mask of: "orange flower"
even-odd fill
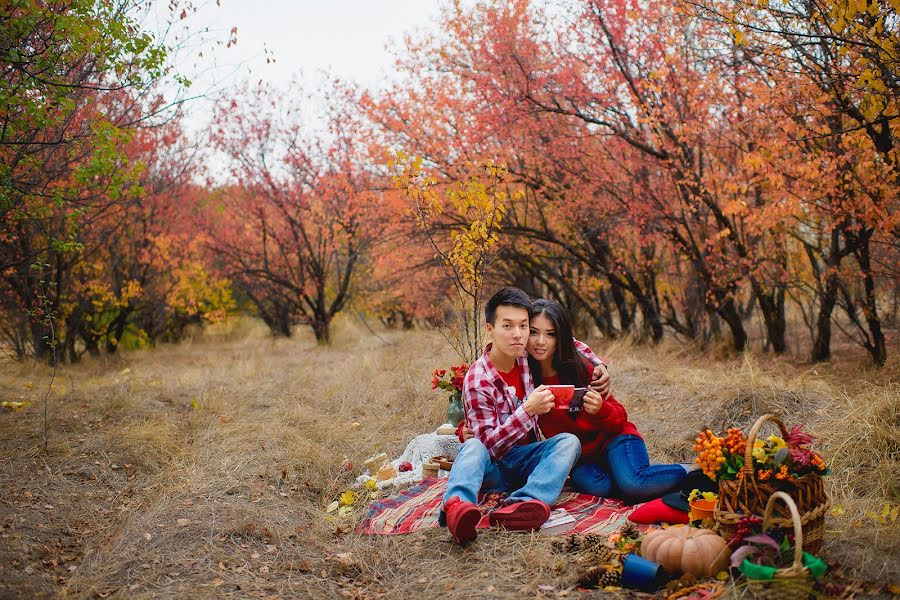
[[[764,481],[768,480],[771,476],[772,475],[772,471],[768,469],[762,469],[758,471],[757,476],[760,481]]]

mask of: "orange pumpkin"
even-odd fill
[[[710,577],[728,568],[731,551],[724,539],[711,530],[686,526],[674,526],[666,529],[654,530],[646,535],[641,545],[641,554],[644,558],[659,563],[665,571],[672,575],[683,573],[701,577]]]

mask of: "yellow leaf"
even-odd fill
[[[196,398],[192,398],[191,401],[191,406],[192,406],[194,410],[200,410],[200,406],[198,401]]]
[[[831,516],[841,516],[845,514],[845,510],[842,505],[838,504],[838,505],[833,506],[830,511]]]
[[[721,571],[716,574],[715,578],[720,581],[724,581],[728,580],[730,576],[729,576],[728,572],[724,571]]]
[[[349,506],[353,504],[356,500],[357,496],[352,490],[347,490],[342,493],[340,497],[339,502],[341,506]]]
[[[32,403],[25,401],[21,402],[17,401],[3,401],[0,405],[4,410],[8,410],[14,412],[20,412],[26,409]]]
[[[746,37],[744,33],[737,29],[734,33],[735,44],[739,46],[744,44]]]

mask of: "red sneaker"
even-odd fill
[[[471,541],[475,539],[477,535],[476,527],[481,519],[481,513],[475,504],[470,502],[462,501],[459,497],[455,496],[448,500],[444,506],[444,510],[448,529],[453,539],[458,543],[463,544]]]
[[[539,500],[528,500],[511,504],[496,510],[490,514],[489,519],[491,526],[499,525],[508,530],[517,530],[530,531],[538,529],[546,522],[550,514],[550,509],[547,504]]]

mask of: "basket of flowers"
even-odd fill
[[[822,478],[828,472],[824,459],[810,448],[816,439],[806,432],[803,425],[797,425],[789,431],[777,416],[768,413],[757,420],[746,437],[736,428],[729,429],[725,437],[718,437],[707,429],[696,439],[697,461],[709,477],[719,483],[719,497],[713,516],[717,530],[725,539],[730,540],[740,524],[746,522],[746,517],[762,517],[769,498],[777,491],[783,491],[792,498],[798,509],[805,542],[810,552],[817,552],[821,547],[824,531],[824,521],[829,505]],[[778,505],[772,518],[772,526],[787,527],[793,522],[789,509]],[[759,435],[760,430],[769,421],[778,426],[781,435],[771,435],[763,440]]]
[[[775,492],[768,500],[762,522],[762,532],[755,535],[739,535],[741,544],[731,555],[731,566],[739,569],[747,578],[747,589],[755,600],[805,600],[812,591],[813,580],[822,576],[827,567],[820,559],[803,550],[804,542],[799,512],[793,500],[785,492]],[[792,530],[771,528],[771,518],[777,499],[781,501],[792,516]]]

